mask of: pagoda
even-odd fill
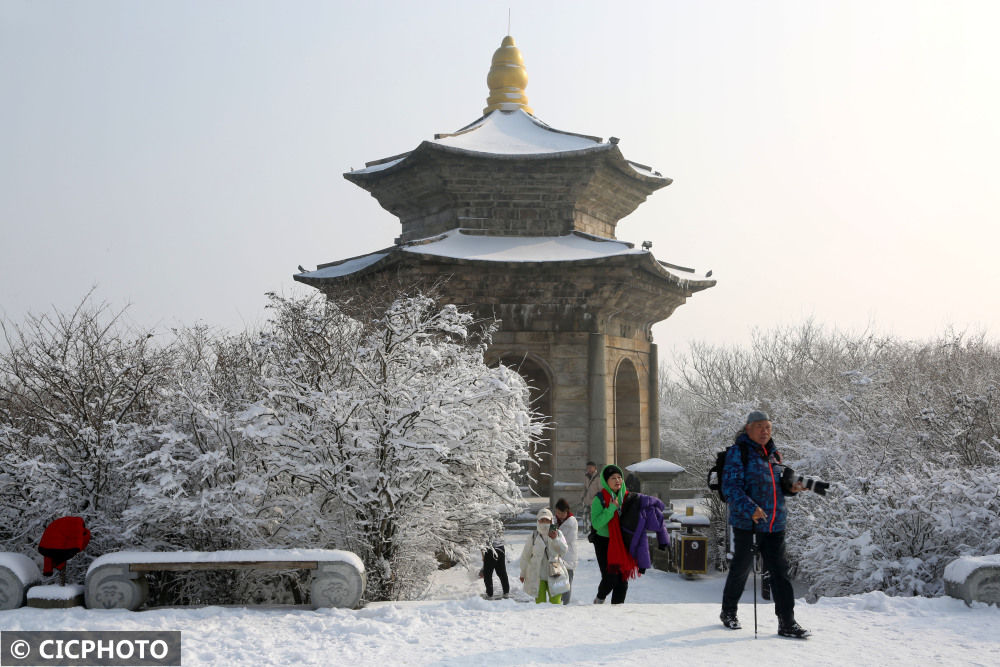
[[[625,465],[659,455],[657,346],[652,341],[651,326],[669,317],[689,296],[716,284],[688,269],[655,259],[648,243],[639,248],[615,237],[618,222],[671,180],[649,167],[624,158],[616,137],[606,139],[554,129],[535,116],[526,97],[527,74],[513,38],[507,35],[494,54],[487,81],[490,92],[482,117],[453,133],[437,134],[408,152],[367,163],[343,176],[370,193],[382,207],[401,219],[401,233],[392,246],[362,256],[338,260],[293,276],[296,281],[315,287],[332,299],[387,292],[393,284],[409,289],[434,285],[441,300],[500,321],[486,360],[512,366],[530,383],[533,407],[546,416],[550,425],[536,452],[533,489],[544,496],[564,494],[573,501],[587,460]]]

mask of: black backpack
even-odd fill
[[[748,448],[744,443],[734,444],[727,448],[717,453],[714,465],[709,470],[706,477],[706,482],[710,491],[715,491],[723,502],[727,500],[722,488],[722,477],[728,451],[733,447],[739,446],[743,465],[746,466],[748,459]]]

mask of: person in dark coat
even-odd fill
[[[504,599],[509,596],[510,589],[506,566],[505,548],[502,539],[496,538],[483,552],[483,567],[482,571],[484,580],[487,598],[492,598],[494,593],[493,580],[494,570],[500,581]]]
[[[770,579],[771,594],[779,623],[779,636],[803,638],[809,635],[794,619],[794,598],[785,551],[784,537],[787,517],[784,497],[805,490],[799,481],[786,492],[781,485],[781,457],[771,437],[772,425],[769,416],[764,411],[751,411],[744,427],[737,435],[733,446],[728,451],[722,477],[722,486],[729,508],[729,521],[734,533],[733,558],[724,589],[720,619],[725,627],[736,630],[741,627],[737,617],[737,607],[753,562],[753,546],[755,539]]]
[[[641,483],[639,477],[635,473],[629,472],[625,479],[625,485],[629,493],[637,494],[641,492]]]
[[[652,567],[648,541],[645,536],[648,531],[656,533],[659,549],[665,549],[671,540],[664,524],[663,512],[666,506],[659,498],[630,491],[625,497],[621,514],[621,528],[625,544],[638,566],[640,574]]]

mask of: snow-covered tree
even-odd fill
[[[122,324],[123,312],[110,312],[106,305],[93,305],[88,296],[70,314],[28,315],[22,325],[0,322],[8,351],[0,353],[0,487],[0,532],[4,549],[23,551],[33,549],[49,521],[64,515],[82,515],[94,534],[93,546],[97,552],[122,547],[121,515],[127,507],[132,488],[127,463],[138,454],[138,447],[150,437],[151,417],[157,394],[167,380],[173,359],[170,350],[154,346],[152,332],[134,331]]]
[[[692,460],[712,461],[717,450],[729,444],[750,408],[768,409],[775,422],[777,440],[788,464],[799,472],[834,482],[827,500],[806,494],[791,501],[789,553],[794,565],[816,594],[840,594],[874,590],[906,594],[936,594],[941,592],[941,574],[948,561],[958,555],[996,553],[1000,547],[1000,525],[995,520],[1000,507],[996,490],[1000,475],[1000,394],[1000,351],[983,338],[950,333],[930,343],[911,343],[871,334],[827,333],[810,322],[800,327],[757,334],[749,349],[718,349],[695,345],[681,364],[673,390],[685,396],[675,404],[688,413],[686,441]],[[724,507],[712,504],[714,523],[722,526]]]
[[[422,296],[397,299],[370,327],[359,327],[330,303],[276,299],[277,318],[268,344],[275,357],[266,372],[268,397],[243,414],[245,436],[266,445],[270,480],[288,501],[288,535],[323,545],[346,547],[362,555],[368,569],[369,599],[395,599],[419,595],[437,564],[437,556],[465,560],[500,529],[501,514],[516,510],[521,496],[513,480],[527,454],[528,444],[541,430],[530,418],[527,387],[517,374],[503,366],[489,368],[483,362],[486,340],[472,336],[472,317],[449,305],[439,309],[431,299]]]
[[[400,298],[376,315],[349,317],[322,296],[287,298],[271,295],[272,316],[262,332],[220,335],[203,326],[179,330],[155,345],[152,332],[133,331],[119,314],[85,300],[73,313],[27,318],[24,324],[1,323],[9,351],[0,354],[0,548],[31,553],[49,521],[66,514],[83,516],[95,537],[75,571],[96,555],[117,549],[206,550],[288,546],[349,548],[363,557],[368,567],[370,600],[418,596],[440,560],[465,561],[501,529],[500,516],[517,510],[521,497],[514,480],[542,426],[532,418],[525,381],[507,367],[488,368],[483,360],[490,329],[477,330],[470,316],[423,296]],[[247,600],[247,578],[240,575],[164,574],[153,578],[153,595],[160,604],[223,598],[230,591]],[[278,574],[302,590],[299,574]]]

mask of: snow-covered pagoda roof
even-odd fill
[[[409,242],[368,254],[323,265],[312,271],[296,274],[295,279],[305,283],[319,283],[377,270],[402,254],[466,263],[545,263],[562,262],[585,263],[619,257],[633,256],[647,269],[692,291],[698,291],[715,284],[714,280],[697,277],[692,269],[678,266],[656,260],[649,249],[636,249],[632,243],[598,237],[575,231],[559,236],[499,236],[482,234],[479,230],[453,229],[441,235]]]
[[[494,111],[452,134],[438,134],[433,142],[466,150],[499,154],[537,154],[592,149],[603,144],[601,138],[557,130],[524,111],[519,109],[514,111]]]
[[[351,180],[391,169],[404,163],[422,149],[426,150],[443,149],[461,153],[515,157],[545,156],[550,158],[569,157],[585,153],[606,152],[617,152],[620,160],[637,175],[656,181],[662,181],[657,186],[667,185],[672,181],[650,167],[625,159],[617,149],[618,139],[612,138],[606,142],[600,138],[556,129],[521,109],[492,111],[469,125],[453,133],[435,135],[434,140],[423,141],[414,151],[366,163],[366,167],[344,174]]]

